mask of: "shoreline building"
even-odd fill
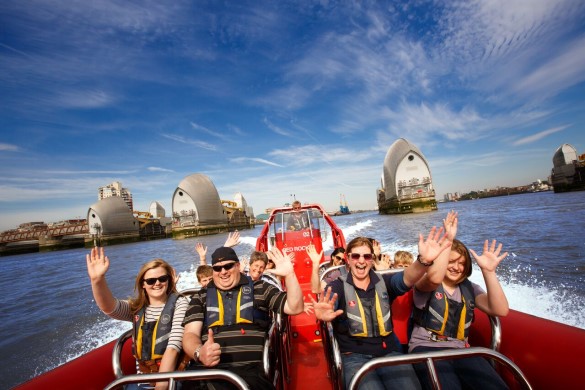
[[[429,166],[423,154],[416,146],[405,139],[401,137],[391,145],[384,159],[383,171],[381,179],[381,187],[377,191],[379,214],[400,214],[426,212],[437,210],[437,204]]]
[[[172,199],[172,232],[173,238],[185,238],[237,230],[253,228],[255,223],[247,216],[245,209],[238,207],[237,201],[222,201],[216,188],[210,178],[203,174],[191,174],[183,179],[175,190]],[[245,204],[245,199],[240,195]]]
[[[111,197],[121,197],[125,202],[130,211],[133,211],[133,201],[131,192],[126,188],[122,187],[122,183],[115,181],[107,186],[99,187],[98,190],[98,200],[100,200]]]
[[[585,190],[585,154],[578,156],[575,148],[571,145],[565,143],[558,148],[553,156],[553,168],[551,172],[551,176],[550,183],[553,187],[555,193]]]
[[[247,202],[243,195],[242,196],[241,192],[237,192],[234,196],[234,201],[238,207],[242,209],[248,217],[253,219],[255,218],[252,206],[248,206]]]
[[[90,206],[87,215],[87,221],[89,229],[89,233],[85,245],[92,244],[100,246],[100,243],[116,243],[136,241],[140,239],[139,222],[134,216],[132,211],[128,209],[128,204],[121,196],[111,196],[102,199]]]

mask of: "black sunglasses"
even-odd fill
[[[232,262],[222,265],[218,265],[212,266],[214,272],[221,272],[223,268],[224,269],[227,271],[231,270],[234,266],[235,266],[236,262]]]
[[[153,285],[155,284],[157,280],[161,283],[165,283],[169,281],[170,279],[169,275],[163,275],[157,278],[151,278],[143,279],[144,282],[149,285]]]

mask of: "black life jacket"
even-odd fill
[[[141,308],[134,317],[133,326],[133,353],[136,359],[140,361],[147,361],[157,359],[161,359],[166,349],[172,326],[172,321],[175,309],[175,305],[179,295],[174,293],[169,296],[161,313],[157,321],[144,322],[146,307]]]
[[[470,327],[474,317],[475,300],[472,283],[467,279],[458,285],[461,293],[461,302],[457,302],[448,298],[445,292],[442,284],[431,294],[424,308],[420,309],[415,307],[413,311],[413,322],[439,335],[463,340],[467,339]]]
[[[218,289],[212,284],[208,285],[206,299],[206,314],[204,322],[204,328],[208,328],[238,324],[255,324],[267,329],[268,327],[269,314],[254,308],[254,281],[249,277],[242,274],[241,277],[246,278],[248,283],[240,285],[238,290],[232,290],[226,291]]]
[[[349,334],[356,337],[376,337],[389,335],[393,331],[391,313],[391,306],[388,293],[383,278],[379,278],[375,285],[375,298],[371,299],[360,299],[356,291],[354,286],[347,282],[347,274],[339,277],[343,282],[345,301],[345,311],[347,316],[348,328]]]

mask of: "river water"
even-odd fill
[[[381,242],[383,252],[393,253],[399,249],[415,252],[419,232],[426,233],[434,225],[439,225],[449,209],[459,211],[458,239],[481,253],[483,240],[494,238],[502,242],[509,255],[500,265],[498,273],[512,309],[585,329],[585,192],[563,193],[545,192],[440,204],[438,212],[408,215],[382,216],[373,211],[333,217],[348,241],[359,235],[375,238]],[[124,331],[130,328],[130,324],[109,319],[98,310],[93,300],[85,263],[86,248],[1,257],[0,300],[3,316],[0,327],[3,338],[0,342],[0,388],[9,388],[68,361],[116,338]],[[107,278],[114,295],[124,298],[133,294],[134,277],[142,263],[160,256],[175,266],[181,278],[178,286],[185,289],[196,284],[194,263],[198,258],[194,249],[196,242],[201,241],[209,247],[209,254],[224,242],[227,234],[182,240],[167,239],[106,247],[111,263]],[[241,231],[242,243],[235,248],[240,256],[250,255],[262,227],[257,225],[256,229]],[[470,280],[483,285],[481,274],[476,266]],[[329,240],[323,245],[327,254],[332,250]]]

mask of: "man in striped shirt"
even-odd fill
[[[262,280],[254,281],[241,272],[239,260],[234,250],[228,247],[220,247],[212,255],[213,279],[207,287],[194,294],[187,310],[183,324],[185,328],[183,340],[183,348],[188,355],[193,357],[194,362],[189,369],[215,368],[228,370],[239,375],[254,389],[272,389],[273,387],[264,374],[262,363],[262,351],[269,324],[269,312],[282,313],[295,316],[303,311],[303,296],[290,259],[277,248],[273,248],[267,255],[277,265],[272,273],[282,277],[286,286],[286,292]],[[224,381],[213,381],[213,389],[231,389],[233,385]],[[186,382],[183,389],[193,388],[194,384]]]

